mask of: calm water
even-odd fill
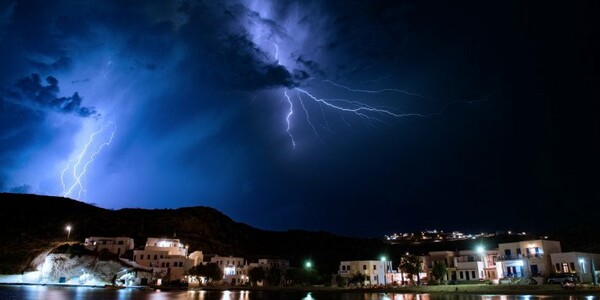
[[[407,294],[362,293],[296,292],[268,292],[246,291],[189,291],[174,292],[144,291],[127,289],[123,290],[108,290],[96,288],[76,287],[15,286],[0,286],[0,300],[7,300],[78,300],[101,299],[130,300],[275,300],[279,299],[326,300],[574,300],[578,299],[587,300],[600,300],[598,296],[587,296],[583,295],[571,296],[537,296],[523,295],[519,296],[477,295]]]

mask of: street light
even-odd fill
[[[305,264],[305,268],[310,269],[311,269],[312,266],[312,262],[310,261],[306,261]]]
[[[386,256],[381,256],[380,260],[383,262],[383,268],[384,282],[384,286],[388,285],[387,284],[386,271],[387,273],[387,260]]]
[[[68,224],[65,228],[65,229],[67,232],[67,240],[69,240],[72,227],[69,225]]]
[[[482,246],[478,246],[476,249],[477,253],[480,254],[482,261],[482,269],[483,267],[482,274],[482,279],[485,279],[486,275],[485,277],[486,262],[484,254],[485,254],[485,248]]]

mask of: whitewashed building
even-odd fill
[[[98,252],[105,250],[118,256],[122,256],[125,252],[134,248],[134,239],[127,237],[90,237],[85,239],[84,244],[85,248],[91,251]]]
[[[550,254],[553,270],[555,274],[571,274],[576,275],[580,282],[585,283],[589,283],[593,281],[593,277],[592,272],[599,270],[600,254],[577,252],[566,252],[562,253],[554,253]]]
[[[530,240],[510,243],[501,243],[498,247],[499,254],[497,258],[498,272],[498,276],[503,277],[521,278],[522,277],[547,277],[552,273],[553,269],[550,255],[553,253],[561,253],[561,247],[560,242],[549,240]]]
[[[445,265],[447,269],[447,273],[442,280],[444,281],[457,280],[457,270],[455,266],[455,259],[456,253],[452,251],[432,251],[427,255],[421,257],[423,261],[423,269],[426,274],[427,281],[430,281],[435,279],[432,273],[433,268],[436,263],[441,263]]]
[[[499,279],[498,276],[496,261],[498,254],[498,250],[483,250],[479,251],[469,250],[463,250],[458,252],[454,259],[454,263],[457,274],[457,280],[462,281],[472,281],[491,280],[493,281]]]
[[[349,279],[358,273],[365,275],[365,280],[364,284],[390,284],[395,280],[391,277],[392,271],[392,266],[391,261],[369,260],[364,261],[341,261],[339,271],[338,269],[338,274],[347,279]]]
[[[179,239],[157,238],[148,238],[143,250],[134,250],[133,260],[138,264],[143,266],[152,268],[154,278],[157,279],[157,283],[179,280],[183,279],[187,271],[196,265],[201,261],[202,253],[198,251],[193,253],[194,254],[191,258],[187,256],[188,252],[188,247],[181,243]]]
[[[242,284],[248,282],[248,276],[247,272],[246,261],[244,258],[231,256],[227,257],[223,256],[213,256],[210,260],[211,263],[215,263],[220,268],[223,273],[223,280],[227,283],[234,285]]]

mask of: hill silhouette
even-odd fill
[[[66,224],[72,225],[70,240],[82,242],[88,236],[126,236],[134,238],[136,246],[143,246],[147,237],[176,237],[189,246],[191,251],[199,250],[207,254],[240,256],[252,260],[267,257],[290,259],[292,266],[300,266],[305,259],[311,259],[318,270],[325,274],[336,273],[340,260],[359,260],[376,259],[384,254],[397,265],[400,256],[407,252],[415,254],[423,254],[429,251],[474,249],[480,244],[489,249],[497,247],[497,243],[538,238],[534,236],[499,236],[484,239],[414,245],[391,245],[384,243],[382,239],[369,239],[337,236],[326,232],[313,232],[301,230],[275,231],[261,230],[233,220],[215,209],[201,206],[172,209],[147,209],[131,208],[116,210],[109,210],[67,198],[24,194],[0,193],[0,234],[4,239],[0,246],[0,273],[5,274],[21,273],[29,269],[31,261],[39,254],[67,240]],[[595,220],[582,221],[576,226],[562,228],[550,234],[550,239],[561,240],[563,251],[577,251],[600,252],[600,231]]]
[[[200,250],[206,254],[231,255],[254,259],[261,257],[277,257],[290,259],[292,265],[300,265],[303,260],[310,258],[320,270],[328,272],[336,270],[341,259],[363,259],[377,257],[387,246],[380,240],[336,236],[325,232],[311,232],[299,230],[291,230],[282,232],[261,230],[242,223],[236,222],[215,209],[200,206],[174,209],[132,209],[108,210],[68,198],[22,194],[0,193],[0,232],[6,241],[0,244],[0,273],[19,273],[25,271],[33,258],[54,244],[67,241],[66,225],[70,224],[72,228],[70,240],[82,242],[88,236],[126,236],[134,238],[136,246],[143,246],[147,237],[176,237],[189,246],[191,251]]]

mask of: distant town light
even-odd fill
[[[578,262],[579,260],[579,263],[583,264],[584,263],[584,259],[583,258],[579,258]]]
[[[476,249],[477,253],[482,254],[483,254],[483,253],[485,250],[483,246],[478,246]]]
[[[380,260],[384,262],[387,261],[387,260],[386,256],[381,256]]]

